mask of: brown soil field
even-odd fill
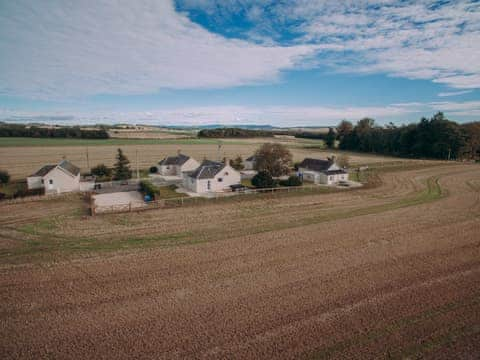
[[[87,218],[82,215],[82,199],[73,199],[0,206],[0,353],[5,358],[201,358],[205,359],[390,358],[473,359],[480,358],[480,167],[473,165],[448,165],[440,163],[436,166],[393,167],[373,175],[371,185],[359,190],[280,197],[263,197],[199,206]]]
[[[30,175],[46,164],[57,163],[66,157],[85,172],[90,170],[87,164],[87,146],[23,146],[21,147],[0,147],[0,169],[8,171],[14,179],[24,178]],[[135,167],[136,152],[138,152],[139,168],[147,169],[168,155],[176,154],[178,150],[195,158],[200,162],[204,157],[215,160],[219,158],[218,144],[149,144],[147,145],[97,145],[88,147],[89,162],[90,168],[102,162],[109,166],[114,165],[117,148],[122,148],[131,162],[131,166]],[[234,158],[239,155],[245,158],[251,156],[260,145],[265,142],[279,141],[271,138],[262,139],[222,139],[223,144],[220,151],[220,157]],[[294,161],[300,161],[307,156],[322,158],[338,152],[308,148],[308,143],[303,141],[280,141],[288,146],[292,152]],[[352,154],[348,155],[352,164],[369,164],[382,162],[403,161],[399,159],[365,154]]]

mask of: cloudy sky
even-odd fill
[[[120,122],[163,124],[212,124],[333,125],[343,118],[355,121],[364,116],[375,117],[379,123],[408,123],[442,110],[450,118],[462,122],[480,119],[480,2],[476,1],[300,0],[296,1],[260,0],[44,0],[0,0],[0,118],[15,121],[36,120],[65,123]]]

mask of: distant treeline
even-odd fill
[[[104,129],[100,128],[96,129],[83,129],[77,126],[69,127],[53,127],[53,128],[30,125],[14,124],[0,123],[0,137],[23,137],[46,138],[70,138],[93,139],[105,139],[109,138],[108,132]]]
[[[327,133],[313,132],[299,132],[294,134],[294,136],[297,138],[316,139],[322,140],[326,140],[327,136]]]
[[[266,130],[256,130],[236,128],[217,128],[213,129],[204,129],[198,132],[198,137],[209,138],[240,138],[263,137],[273,137],[273,132]]]
[[[337,137],[340,149],[418,158],[453,159],[480,159],[480,121],[466,124],[459,124],[444,117],[443,113],[438,113],[430,119],[422,118],[419,123],[400,126],[392,124],[385,126],[377,126],[372,118],[364,118],[355,125],[347,121],[342,121],[337,128]]]

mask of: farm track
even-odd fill
[[[88,219],[87,227],[105,229],[99,237],[119,236],[125,232],[151,234],[160,232],[225,230],[218,240],[198,245],[152,249],[54,263],[0,267],[0,352],[6,358],[191,358],[218,359],[351,358],[478,358],[480,354],[480,192],[477,186],[480,173],[479,166],[457,165],[382,174],[382,186],[350,192],[224,204]],[[391,208],[387,206],[412,197],[426,189],[426,179],[437,178],[445,196],[435,201]],[[323,211],[345,211],[385,205],[385,211],[341,217],[331,221],[301,223],[302,219]],[[236,235],[237,229],[272,223],[282,229]],[[70,234],[81,231],[81,220],[66,220],[55,230]],[[155,226],[146,226],[141,223],[155,221]]]

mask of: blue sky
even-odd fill
[[[374,0],[340,1],[302,0],[295,1],[251,0],[118,0],[79,1],[52,0],[44,2],[30,0],[0,1],[0,119],[15,121],[37,120],[69,123],[120,122],[187,125],[219,123],[228,124],[269,124],[281,126],[335,125],[342,119],[357,120],[364,116],[374,117],[379,123],[408,123],[438,111],[444,111],[449,118],[462,122],[480,120],[480,1],[406,1]]]

